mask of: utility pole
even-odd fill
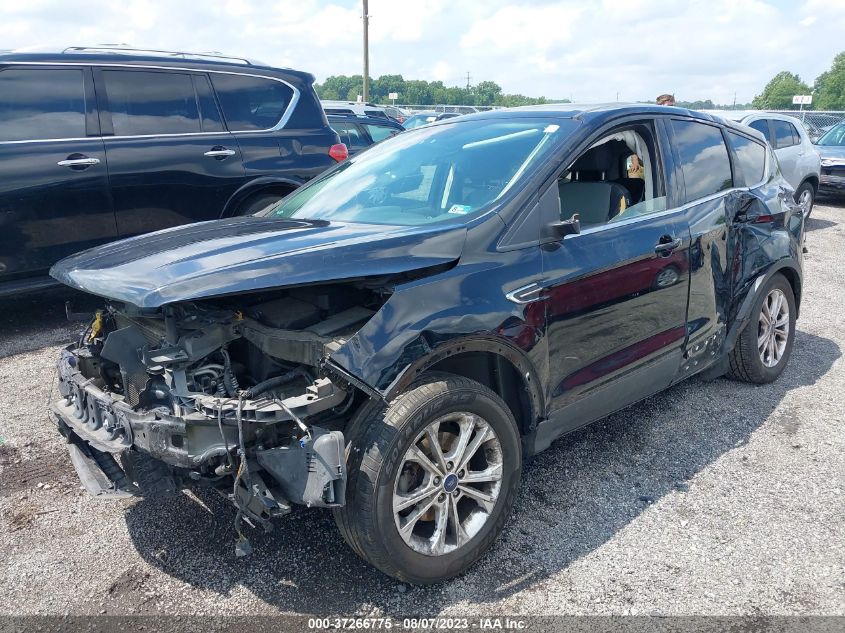
[[[732,110],[735,110],[736,108],[736,93],[735,91],[733,101]]]
[[[365,103],[369,101],[369,65],[368,42],[368,24],[369,20],[368,7],[368,0],[363,0],[363,57],[364,61],[363,82],[363,100]]]
[[[470,89],[470,73],[471,72],[467,71],[467,77],[466,90],[469,91]]]

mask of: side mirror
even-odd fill
[[[579,234],[581,229],[579,213],[574,213],[570,219],[558,221],[551,224],[550,227],[552,232],[558,239],[562,239],[569,235]]]

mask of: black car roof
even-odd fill
[[[735,130],[745,135],[765,140],[762,134],[752,128],[703,112],[678,107],[639,103],[623,104],[614,102],[603,104],[577,104],[565,103],[547,104],[506,108],[462,115],[460,120],[470,120],[519,117],[544,117],[577,119],[593,125],[600,125],[613,119],[628,115],[673,115],[701,120]]]
[[[382,125],[386,124],[393,127],[404,129],[402,125],[392,119],[382,117],[362,116],[354,114],[334,114],[326,113],[327,118],[330,122],[334,120],[339,121],[346,121]]]
[[[0,65],[8,63],[54,64],[73,63],[134,65],[190,68],[198,70],[213,70],[251,74],[281,75],[298,79],[304,82],[314,83],[314,76],[309,73],[288,68],[275,67],[252,59],[222,55],[218,53],[196,53],[177,51],[167,51],[104,46],[102,47],[69,47],[64,49],[46,50],[21,50],[0,52]]]

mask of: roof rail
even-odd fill
[[[137,48],[124,44],[105,44],[94,46],[72,46],[64,49],[62,53],[83,53],[87,52],[98,53],[108,53],[138,55],[160,56],[175,57],[187,59],[207,59],[249,65],[254,65],[258,62],[245,58],[226,56],[216,51],[196,53],[192,52]]]

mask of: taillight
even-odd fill
[[[338,162],[340,162],[348,158],[349,154],[346,145],[342,143],[338,143],[331,146],[329,153],[330,157],[331,157]]]

